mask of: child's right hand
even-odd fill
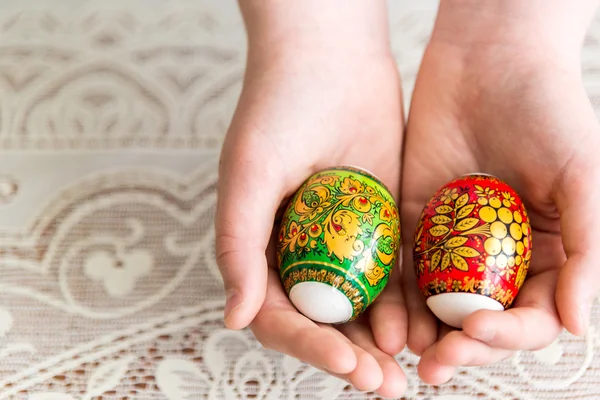
[[[247,74],[242,95],[222,152],[216,221],[218,262],[228,296],[225,321],[228,328],[240,329],[249,325],[256,337],[264,346],[290,355],[348,381],[361,390],[377,390],[383,396],[398,397],[404,390],[407,380],[393,356],[404,348],[406,335],[406,315],[397,272],[381,296],[359,320],[335,328],[310,321],[292,306],[282,288],[274,260],[272,233],[277,212],[291,194],[315,171],[331,166],[354,165],[373,171],[397,195],[399,186],[402,129],[401,96],[396,66],[388,51],[369,51],[339,42],[339,47],[331,51],[298,49],[276,51],[271,47],[250,48]]]

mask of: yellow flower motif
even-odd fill
[[[457,189],[455,188],[451,189],[447,188],[442,193],[440,200],[441,201],[445,204],[447,204],[454,200],[456,200],[458,197]]]
[[[328,256],[334,255],[342,262],[347,259],[352,261],[357,255],[361,254],[364,249],[364,243],[358,238],[363,231],[360,226],[360,219],[356,214],[348,210],[339,210],[329,217],[326,223],[324,231],[324,241],[328,250]]]
[[[322,228],[321,225],[315,223],[310,226],[308,230],[308,234],[313,238],[316,238],[320,236],[322,232]]]
[[[330,190],[324,186],[312,186],[314,187],[305,188],[297,198],[294,208],[295,212],[300,216],[300,222],[307,220],[312,220],[319,215],[322,214],[327,207],[331,206],[330,200],[331,196]]]
[[[511,276],[515,274],[515,272],[514,268],[506,268],[504,269],[494,271],[500,276],[505,277],[507,278],[505,279],[510,279]]]
[[[360,271],[363,272],[367,280],[371,286],[375,286],[385,277],[385,273],[384,269],[379,266],[375,261],[372,256],[371,250],[367,249],[363,254],[363,258],[356,264],[356,268]]]
[[[295,221],[292,221],[288,229],[288,238],[292,238],[296,236],[299,232],[301,228]]]
[[[348,194],[355,194],[360,193],[364,191],[364,187],[362,183],[360,181],[346,177],[346,179],[345,177],[340,185],[340,189],[343,193]]]
[[[289,228],[288,226],[287,238],[289,242],[290,250],[292,252],[294,252],[298,241],[298,237],[300,232],[302,228],[302,226],[298,225],[295,221],[291,221]]]
[[[503,198],[502,203],[503,201],[504,206],[509,207],[512,205],[516,205],[515,198],[512,196],[511,196],[509,192],[503,192],[501,193]]]
[[[311,243],[315,241],[310,241],[311,237],[307,234],[305,226],[300,225],[293,221],[292,221],[287,229],[287,233],[283,239],[285,228],[284,226],[282,230],[279,237],[281,242],[283,240],[284,246],[289,244],[289,249],[293,254],[296,250],[300,252],[309,250],[309,246],[313,248],[316,247]],[[310,227],[307,231],[310,232]]]
[[[478,185],[474,185],[475,189],[475,193],[480,197],[488,198],[494,195],[495,191],[494,189],[490,189],[489,187],[483,188],[482,186]]]

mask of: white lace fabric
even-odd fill
[[[214,220],[218,153],[241,87],[245,57],[245,36],[235,1],[151,0],[22,0],[0,4],[0,399],[62,400],[207,399],[363,399],[377,396],[354,391],[348,384],[290,358],[262,349],[249,331],[226,331],[222,323],[224,297],[214,258]],[[594,327],[585,339],[564,335],[544,351],[519,353],[512,359],[487,368],[463,369],[449,384],[434,388],[420,383],[416,373],[417,358],[406,351],[397,357],[410,381],[407,399],[465,400],[470,399],[596,399],[600,397],[600,362],[595,355],[600,339]],[[392,41],[408,98],[433,20],[436,2],[390,2]],[[600,111],[600,21],[596,20],[586,40],[583,64],[585,83],[595,108]]]

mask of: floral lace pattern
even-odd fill
[[[222,327],[224,297],[214,256],[213,224],[219,148],[241,86],[245,57],[245,37],[235,1],[201,2],[194,0],[46,0],[0,2],[0,150],[0,400],[267,399],[375,399],[375,394],[357,392],[346,383],[288,357],[262,349],[249,331],[231,332]],[[463,370],[447,385],[432,388],[417,380],[416,357],[407,351],[397,356],[409,379],[408,399],[456,400],[477,399],[598,399],[600,362],[595,355],[600,343],[597,305],[594,309],[594,327],[584,339],[565,334],[547,349],[517,354],[514,358],[490,367]],[[390,2],[392,43],[409,99],[419,61],[435,14],[436,2]],[[585,85],[600,117],[600,22],[597,18],[585,43],[583,67]]]

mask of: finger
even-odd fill
[[[302,315],[294,308],[283,291],[276,271],[269,269],[267,298],[250,327],[257,339],[264,347],[284,353],[319,368],[338,374],[347,374],[353,372],[357,367],[357,355],[352,345],[346,338],[333,328],[324,326],[319,326]],[[362,357],[359,362],[368,362]]]
[[[596,222],[600,217],[600,166],[597,162],[590,162],[568,165],[558,186],[556,201],[561,218],[561,229],[564,250],[567,256],[567,260],[560,274],[556,294],[556,302],[561,319],[566,328],[574,335],[584,335],[589,325],[592,303],[600,288],[599,270],[596,252],[597,246],[600,241],[600,225]],[[592,148],[597,149],[600,144],[595,144]]]
[[[425,382],[432,385],[439,385],[448,382],[452,377],[456,371],[456,367],[451,365],[446,365],[439,362],[436,355],[438,343],[436,343],[425,350],[419,362],[417,370],[420,378]]]
[[[379,349],[388,354],[394,356],[402,351],[406,344],[407,332],[407,314],[401,287],[400,280],[399,271],[396,269],[391,276],[388,284],[384,291],[371,307],[369,311],[370,324],[372,328],[374,339]]]
[[[463,324],[463,331],[472,338],[497,348],[511,350],[534,350],[542,348],[552,343],[560,333],[562,328],[554,303],[554,296],[557,274],[557,270],[548,270],[526,280],[515,302],[514,308],[503,311],[497,311],[481,310],[467,317]]]
[[[564,252],[560,235],[560,230],[558,233],[554,232],[540,231],[536,225],[532,234],[535,248],[532,253],[531,262],[527,276],[531,277],[539,273],[551,269],[560,270],[566,261],[566,256]],[[534,222],[532,218],[532,227]]]
[[[438,321],[428,308],[422,294],[418,291],[417,283],[412,263],[412,248],[405,246],[404,251],[403,284],[403,288],[408,316],[408,328],[407,345],[412,352],[417,355],[422,355],[426,349],[436,342],[438,334]]]
[[[441,321],[438,325],[438,335],[437,339],[438,343],[440,341],[447,336],[447,335],[456,330],[456,329],[442,322]]]
[[[375,390],[378,394],[387,398],[396,398],[402,396],[406,389],[407,383],[405,376],[397,361],[390,355],[380,350],[376,344],[368,326],[357,323],[349,323],[340,327],[340,331],[354,343],[356,352],[359,359],[357,369],[350,374],[347,375],[347,379],[358,388],[365,391]],[[376,361],[376,366],[370,365],[366,363],[362,364],[362,351],[368,354]]]
[[[273,227],[274,217],[283,196],[282,178],[278,174],[279,168],[275,168],[266,160],[251,160],[246,155],[253,144],[242,142],[240,146],[226,143],[221,159],[216,219],[216,246],[217,262],[222,275],[227,296],[225,311],[225,325],[233,329],[240,329],[248,325],[253,319],[263,303],[266,291],[267,273],[267,263],[265,252]]]
[[[453,331],[447,335],[437,344],[435,353],[437,362],[443,365],[454,366],[483,366],[498,362],[511,356],[513,352],[509,350],[497,349],[470,337],[461,331]]]

